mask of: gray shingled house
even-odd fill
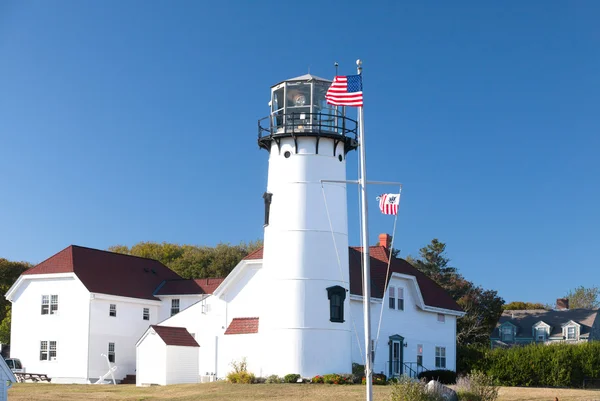
[[[508,347],[516,345],[524,345],[532,343],[577,343],[591,341],[600,339],[600,330],[599,309],[569,309],[567,299],[562,298],[557,300],[557,308],[553,310],[514,310],[504,311],[491,335],[491,347]]]

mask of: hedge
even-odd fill
[[[591,342],[578,344],[559,344],[541,345],[535,344],[514,347],[506,349],[499,348],[492,350],[476,347],[460,347],[458,353],[457,370],[463,374],[476,370],[480,370],[493,377],[497,384],[509,386],[539,386],[562,387],[581,387],[585,377],[600,378],[600,342]]]

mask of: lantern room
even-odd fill
[[[290,136],[295,137],[303,136],[326,137],[346,142],[345,151],[355,149],[357,145],[357,122],[345,116],[345,108],[329,105],[326,100],[326,93],[332,81],[308,74],[298,77],[286,80],[276,85],[271,88],[270,112],[269,116],[259,120],[259,146],[270,151],[271,141]]]

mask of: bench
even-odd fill
[[[24,381],[30,380],[34,382],[50,382],[51,378],[48,377],[47,374],[25,373],[14,373],[15,377],[16,377],[18,382],[26,382]]]

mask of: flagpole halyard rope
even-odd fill
[[[334,246],[342,283],[348,283],[348,291],[350,288],[350,283],[345,281],[341,264],[339,253],[331,220],[326,196],[324,189],[323,181],[321,183],[321,187],[326,210],[326,212]],[[349,292],[349,298],[348,302],[350,319],[353,325],[355,334],[357,338],[357,343],[362,360],[364,365],[365,362],[356,327],[354,318],[352,314],[352,309],[350,306],[350,297],[351,293]]]

